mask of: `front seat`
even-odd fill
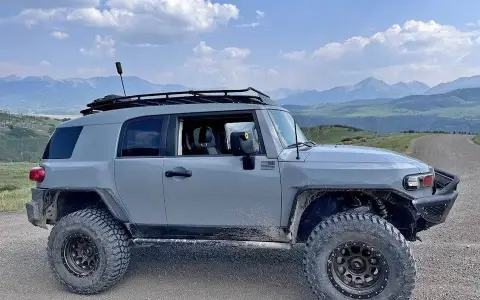
[[[202,149],[204,153],[212,155],[216,155],[221,154],[216,147],[213,131],[208,127],[201,127],[199,132],[199,136],[198,140],[200,148]]]

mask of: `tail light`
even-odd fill
[[[41,182],[44,180],[45,176],[45,170],[41,167],[35,167],[31,169],[29,175],[29,179],[36,182]]]
[[[412,175],[406,176],[403,183],[406,190],[415,190],[427,188],[430,188],[434,186],[435,177],[433,173],[425,173],[427,174],[422,174]]]

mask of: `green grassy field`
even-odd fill
[[[476,144],[480,145],[480,135],[475,135],[477,136],[474,136],[473,140]]]
[[[305,132],[308,138],[319,144],[344,144],[370,146],[388,149],[403,153],[407,152],[410,144],[413,139],[423,134],[379,134],[363,131],[355,128],[347,127],[323,126],[318,127],[306,128]],[[26,202],[29,201],[30,193],[30,188],[35,185],[28,178],[28,173],[31,168],[37,165],[36,163],[26,163],[18,162],[10,163],[0,162],[0,211],[10,211],[23,210]]]
[[[318,144],[337,144],[354,145],[367,146],[387,149],[402,153],[407,153],[412,140],[426,134],[420,133],[409,133],[387,134],[380,134],[364,131],[357,128],[345,126],[316,126],[318,127],[305,128],[304,130],[307,137]]]
[[[28,176],[29,169],[35,166],[35,164],[29,163],[0,163],[0,211],[8,211],[23,210],[26,202],[29,201],[30,193],[30,188],[34,186],[34,183],[30,182]]]

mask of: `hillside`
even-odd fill
[[[50,135],[60,121],[44,117],[37,117],[17,115],[0,112],[0,161],[7,162],[32,161],[37,161],[41,156],[45,146],[48,141]]]
[[[359,100],[336,104],[324,104],[313,106],[285,106],[297,117],[300,124],[304,126],[313,126],[319,124],[343,124],[363,128],[367,130],[384,133],[404,131],[413,129],[420,131],[435,131],[439,130],[451,132],[456,131],[480,132],[480,88],[470,88],[457,90],[442,94],[408,96],[396,99],[383,99]]]
[[[422,133],[407,133],[385,134],[380,134],[363,130],[355,127],[340,125],[323,125],[303,128],[306,137],[318,144],[332,144],[355,145],[375,147],[391,150],[402,153],[408,152],[410,143],[414,139],[424,134]]]

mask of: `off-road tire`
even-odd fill
[[[305,274],[310,286],[319,299],[326,300],[359,299],[388,299],[403,300],[410,299],[415,285],[416,273],[416,264],[411,250],[402,234],[390,223],[378,216],[368,213],[341,213],[332,216],[318,224],[311,233],[306,244],[303,261]],[[357,294],[342,290],[332,277],[331,260],[331,254],[341,244],[352,241],[369,244],[378,249],[385,259],[388,266],[388,276],[382,280],[381,286],[376,290],[370,291],[366,294]]]
[[[64,217],[55,225],[50,234],[48,241],[47,253],[50,267],[58,281],[70,291],[79,294],[96,294],[104,291],[119,281],[123,276],[128,268],[130,257],[130,250],[129,237],[123,227],[117,222],[112,217],[108,212],[98,209],[89,208],[74,212]],[[79,277],[73,274],[66,266],[62,257],[64,241],[73,234],[83,234],[93,241],[98,251],[98,266],[94,272],[86,277]]]

